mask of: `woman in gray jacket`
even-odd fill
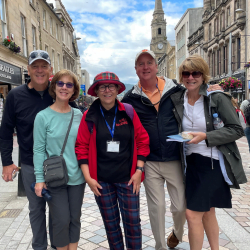
[[[230,98],[221,91],[212,93],[208,97],[207,90],[207,83],[209,79],[209,68],[206,62],[198,55],[194,55],[184,60],[179,69],[179,74],[180,82],[185,85],[186,90],[175,93],[171,97],[175,107],[174,112],[179,123],[180,131],[191,131],[190,134],[194,137],[185,145],[186,163],[186,168],[183,170],[186,174],[186,198],[187,204],[186,215],[189,230],[188,234],[191,250],[201,250],[205,231],[212,250],[219,250],[219,229],[215,214],[215,207],[220,208],[232,208],[230,186],[239,188],[239,184],[247,182],[243,169],[240,155],[235,141],[244,135],[244,133],[234,108],[231,103]],[[217,112],[225,126],[217,130],[213,129],[213,114]]]

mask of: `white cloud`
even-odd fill
[[[134,64],[134,59],[136,54],[142,49],[149,48],[151,39],[151,22],[155,4],[155,0],[136,0],[73,0],[61,0],[69,13],[73,21],[73,25],[77,36],[83,38],[77,42],[80,52],[82,68],[86,69],[90,75],[91,84],[95,75],[103,71],[112,71],[117,74],[124,83],[135,84],[139,78],[135,75]],[[167,36],[169,40],[175,40],[174,28],[177,23],[184,12],[183,8],[183,4],[163,1],[163,7],[167,24]]]
[[[90,78],[93,79],[96,74],[102,71],[114,71],[125,83],[135,83],[137,78],[134,72],[134,59],[137,52],[142,49],[149,47],[151,36],[151,27],[152,11],[140,12],[134,10],[134,11],[107,19],[103,17],[88,13],[74,16],[78,18],[74,20],[77,36],[83,38],[78,43],[81,54],[81,59],[82,67],[88,70],[90,74]],[[134,77],[132,82],[130,80],[130,79],[131,73]],[[81,48],[86,48],[82,50]]]
[[[125,0],[74,0],[72,3],[72,0],[63,0],[64,5],[68,12],[69,11],[83,13],[98,13],[106,15],[111,14],[116,14],[120,11],[124,9],[130,9],[134,5],[135,1],[129,0],[123,1]]]
[[[194,5],[195,9],[197,7],[203,7],[203,0],[194,0]]]

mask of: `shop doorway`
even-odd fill
[[[0,85],[0,124],[1,124],[3,112],[4,105],[8,92],[8,85]]]

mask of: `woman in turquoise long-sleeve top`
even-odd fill
[[[69,179],[67,185],[60,186],[55,188],[47,187],[44,180],[43,163],[46,158],[46,151],[49,157],[59,155],[61,151],[72,114],[72,109],[69,104],[69,101],[73,101],[78,97],[80,88],[76,77],[71,71],[65,70],[60,70],[53,78],[49,90],[50,95],[55,99],[54,104],[37,114],[34,124],[34,163],[36,179],[35,191],[38,197],[42,197],[41,192],[44,187],[50,191],[52,198],[48,203],[52,217],[53,231],[53,243],[59,250],[70,249],[77,249],[80,234],[81,222],[80,224],[81,208],[85,186],[85,181],[81,169],[79,168],[75,153],[75,143],[78,129],[82,116],[81,110],[74,109],[74,115],[72,124],[65,149],[63,154],[67,167]]]

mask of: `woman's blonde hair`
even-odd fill
[[[203,77],[204,83],[208,83],[208,82],[210,78],[209,71],[209,67],[205,60],[200,56],[195,54],[196,55],[192,55],[185,59],[179,67],[179,79],[181,83],[183,83],[183,79],[182,74],[183,71],[198,71],[202,73]]]
[[[76,76],[72,71],[65,69],[63,69],[61,70],[55,74],[51,82],[49,89],[49,93],[53,99],[56,99],[55,89],[56,87],[56,82],[60,80],[63,76],[68,76],[72,77],[74,85],[74,92],[72,96],[69,100],[71,102],[78,98],[80,90],[80,86]]]

